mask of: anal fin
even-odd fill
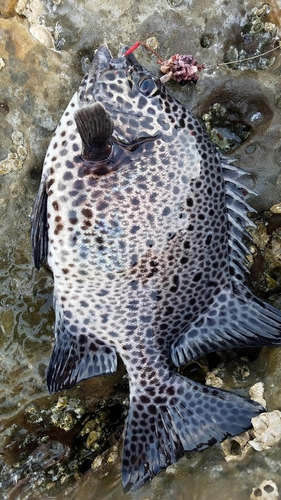
[[[108,373],[115,373],[117,366],[117,358],[115,348],[106,344],[100,340],[92,333],[84,334],[78,332],[74,334],[64,325],[63,318],[59,315],[56,319],[56,339],[48,369],[47,378],[47,383],[50,393],[54,393],[65,389],[69,389],[82,380]]]

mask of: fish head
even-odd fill
[[[176,110],[170,109],[169,102],[173,106],[174,99],[170,96],[167,90],[158,77],[143,67],[132,54],[124,56],[128,47],[122,47],[119,52],[118,57],[114,58],[106,45],[102,44],[98,49],[95,54],[85,87],[80,98],[85,102],[100,102],[109,113],[114,122],[114,137],[126,144],[130,144],[142,137],[157,137],[162,133],[164,140],[169,142],[175,137],[176,129],[175,124],[177,117],[173,115]]]

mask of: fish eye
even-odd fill
[[[139,81],[139,89],[142,94],[147,97],[152,97],[157,92],[158,88],[158,86],[154,79],[150,77],[146,78],[145,78]]]

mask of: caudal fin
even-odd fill
[[[123,488],[127,492],[136,490],[187,452],[202,450],[226,438],[240,433],[251,426],[251,419],[263,411],[263,407],[255,402],[234,394],[196,383],[180,375],[175,374],[169,379],[168,383],[156,388],[153,393],[137,391],[132,399],[126,426],[123,452],[122,475]]]

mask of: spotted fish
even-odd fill
[[[249,428],[252,418],[264,410],[260,405],[235,394],[199,384],[180,375],[174,368],[213,351],[234,348],[280,344],[281,313],[253,295],[244,284],[245,265],[244,227],[252,224],[245,214],[250,208],[242,198],[242,190],[238,178],[241,173],[232,162],[218,153],[198,121],[185,106],[173,98],[157,77],[142,67],[132,55],[124,56],[125,48],[121,49],[118,57],[113,58],[105,44],[97,50],[89,71],[71,100],[51,141],[44,164],[41,183],[32,215],[32,243],[36,268],[47,263],[54,275],[55,343],[47,375],[48,389],[53,393],[73,386],[83,379],[116,371],[118,352],[127,368],[130,387],[130,406],[125,429],[122,468],[122,478],[125,491],[135,490],[185,453],[202,449]]]

